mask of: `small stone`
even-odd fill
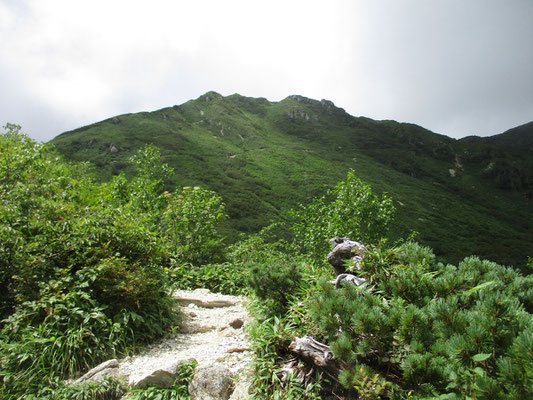
[[[229,324],[232,328],[236,329],[240,329],[244,324],[244,321],[242,319],[238,318],[234,320]]]

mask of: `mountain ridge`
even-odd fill
[[[473,253],[506,264],[525,264],[533,237],[527,225],[531,223],[533,179],[530,170],[531,158],[524,147],[508,146],[515,134],[533,138],[533,122],[492,137],[456,139],[434,133],[418,125],[387,120],[380,121],[352,116],[329,100],[316,100],[298,95],[291,95],[278,102],[234,94],[226,97],[211,91],[193,100],[154,111],[119,115],[57,136],[51,142],[69,159],[93,162],[101,179],[107,179],[123,171],[128,174],[133,171],[128,159],[136,149],[147,143],[153,143],[161,149],[162,159],[176,170],[169,186],[201,185],[217,191],[226,201],[231,219],[224,229],[231,241],[238,232],[251,233],[272,221],[286,218],[285,211],[324,193],[351,170],[378,192],[390,192],[398,211],[398,222],[393,230],[393,237],[406,236],[412,228],[420,233],[420,241],[434,248],[437,254],[453,262]]]

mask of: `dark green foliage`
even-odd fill
[[[247,269],[247,284],[252,292],[261,300],[272,313],[278,315],[283,314],[289,303],[290,297],[295,295],[295,291],[298,287],[302,278],[302,273],[300,265],[296,263],[283,263],[279,262],[263,263],[250,262],[246,265]]]
[[[362,367],[368,380],[379,373],[379,381],[386,380],[392,393],[412,391],[418,395],[433,396],[448,393],[463,397],[494,399],[526,398],[531,396],[533,365],[532,339],[533,317],[525,309],[531,307],[531,290],[532,278],[522,276],[514,270],[472,257],[455,266],[436,263],[430,250],[413,243],[407,243],[389,254],[387,269],[383,264],[377,269],[373,264],[384,257],[369,257],[363,265],[362,275],[367,276],[372,271],[373,293],[348,286],[336,291],[329,283],[311,302],[311,315],[331,344],[336,355],[343,364],[342,382],[357,389]]]
[[[128,337],[133,326],[123,323],[115,323],[105,314],[106,308],[98,305],[87,293],[80,290],[67,292],[61,287],[63,282],[51,282],[49,288],[44,289],[40,300],[23,303],[17,312],[7,319],[0,338],[3,347],[0,357],[6,388],[35,388],[45,379],[52,379],[56,377],[67,377],[79,371],[89,368],[102,361],[103,357],[125,348],[132,340]]]
[[[217,264],[209,264],[198,267],[188,264],[183,264],[171,269],[169,272],[174,287],[178,289],[187,289],[192,290],[198,288],[207,288],[213,292],[234,295],[242,295],[248,292],[245,280],[245,270],[242,264],[225,262]]]
[[[54,400],[63,400],[67,399],[72,400],[121,400],[128,389],[126,383],[120,380],[106,378],[99,382],[88,382],[62,387],[47,394],[47,398]]]

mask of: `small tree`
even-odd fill
[[[369,244],[378,242],[387,233],[395,211],[392,200],[386,193],[379,197],[372,194],[371,187],[359,179],[350,170],[345,181],[339,182],[335,188],[322,197],[314,200],[308,205],[292,211],[295,222],[292,228],[295,236],[295,242],[303,252],[312,255],[315,260],[319,260],[325,256],[330,248],[328,239],[338,236],[345,236]]]
[[[172,194],[166,193],[168,207],[161,218],[161,227],[173,254],[178,262],[188,262],[197,265],[215,261],[220,254],[222,238],[217,230],[218,224],[227,217],[224,204],[222,198],[214,192],[198,187],[185,187]]]
[[[152,144],[148,144],[137,152],[130,160],[137,166],[137,174],[130,183],[130,198],[133,206],[144,212],[146,211],[159,213],[164,207],[165,201],[162,195],[164,186],[164,181],[172,175],[173,169],[166,164],[161,162],[160,153],[158,148]]]

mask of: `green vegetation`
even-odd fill
[[[307,205],[302,205],[292,213],[294,220],[292,228],[294,235],[295,242],[302,248],[302,252],[312,255],[314,259],[318,260],[330,250],[330,245],[325,239],[336,237],[355,237],[365,243],[375,243],[385,236],[391,223],[395,210],[392,199],[384,194],[381,199],[372,194],[370,187],[355,177],[353,171],[349,171],[346,181],[338,182],[335,189],[328,191],[326,196],[316,199]],[[333,199],[328,201],[328,197]]]
[[[66,385],[64,379],[73,378],[107,358],[130,353],[177,326],[177,313],[170,295],[171,288],[206,287],[229,294],[249,294],[255,320],[250,329],[255,357],[254,394],[257,399],[318,399],[327,397],[373,399],[504,399],[531,398],[533,383],[533,276],[524,276],[517,270],[472,256],[454,265],[441,263],[430,248],[407,240],[387,241],[387,229],[394,229],[394,205],[388,194],[377,195],[349,170],[340,182],[324,195],[299,206],[282,221],[234,240],[231,246],[221,246],[223,236],[217,228],[231,211],[217,193],[191,185],[169,192],[169,180],[176,178],[155,146],[141,146],[125,167],[131,173],[115,175],[105,182],[95,180],[89,164],[65,161],[50,145],[37,144],[19,132],[20,126],[7,125],[0,139],[0,309],[3,317],[0,328],[0,397],[7,399],[187,399],[187,386],[195,367],[194,363],[179,364],[179,378],[172,389],[131,389],[122,380]],[[369,282],[365,289],[345,285],[337,290],[329,283],[334,271],[326,262],[329,238],[348,235],[369,247],[360,269],[346,267]],[[295,359],[288,349],[293,338],[309,335],[331,347],[338,366],[338,373]],[[269,102],[232,99],[247,111],[261,115]],[[330,121],[346,114],[324,102]],[[309,131],[294,129],[292,135],[311,135]]]
[[[0,398],[17,398],[21,392],[36,393],[60,386],[61,380],[74,375],[110,357],[131,352],[147,341],[161,335],[177,323],[177,314],[169,293],[171,278],[167,272],[176,260],[202,263],[218,257],[217,236],[203,237],[211,234],[214,225],[223,215],[223,207],[217,195],[201,189],[189,191],[185,189],[172,194],[163,192],[164,178],[170,170],[159,161],[159,155],[154,147],[145,147],[133,160],[139,173],[128,181],[122,174],[105,183],[94,182],[88,164],[67,163],[47,145],[37,144],[19,132],[19,126],[9,125],[0,137],[0,293],[0,310],[3,320],[0,332],[0,360],[2,385]],[[177,232],[170,223],[172,218],[186,222],[176,224],[182,229]]]
[[[392,238],[406,237],[412,230],[419,232],[417,240],[433,249],[440,261],[455,263],[472,254],[506,265],[524,268],[533,241],[531,192],[533,183],[530,149],[533,136],[533,124],[528,124],[492,138],[467,138],[459,141],[435,134],[415,125],[350,116],[331,102],[311,100],[301,96],[291,96],[277,103],[236,95],[225,97],[211,92],[185,104],[150,112],[123,115],[59,135],[51,142],[67,159],[93,162],[100,180],[106,181],[124,171],[127,177],[133,177],[134,169],[128,158],[150,142],[160,149],[162,160],[175,170],[166,183],[166,189],[199,186],[216,192],[225,201],[228,218],[222,225],[226,243],[236,243],[240,233],[254,233],[274,221],[285,221],[287,212],[326,194],[353,169],[354,176],[370,184],[376,194],[387,193],[395,200],[396,218],[389,233]]]
[[[337,289],[324,278],[332,268],[324,265],[325,252],[318,259],[312,250],[303,256],[312,263],[303,267],[300,274],[290,273],[290,267],[286,267],[284,275],[276,265],[269,274],[262,268],[252,267],[249,272],[253,278],[248,281],[256,297],[257,321],[252,333],[257,359],[255,388],[259,398],[315,399],[332,392],[339,398],[380,399],[434,398],[459,399],[511,399],[531,397],[533,384],[533,276],[523,277],[517,270],[474,257],[468,257],[457,266],[440,264],[430,249],[410,241],[391,246],[379,239],[372,244],[360,268],[353,268],[351,272],[369,281],[369,286],[363,289],[350,285]],[[301,362],[295,366],[288,349],[291,339],[310,334],[331,346],[340,370],[338,376]],[[349,177],[338,185],[336,193],[353,193],[361,189],[362,183]],[[338,209],[338,197],[330,202],[321,201],[316,219],[323,215],[335,215]],[[379,200],[363,190],[355,203],[361,211],[371,207]],[[340,234],[354,229],[350,218],[343,218],[337,229]],[[369,214],[370,221],[378,224],[391,217],[391,212],[384,215]],[[331,232],[318,229],[315,233],[324,242]],[[284,286],[284,297],[280,298],[276,289]],[[355,228],[364,229],[366,220]],[[284,307],[271,307],[272,302]],[[384,198],[381,203],[388,204],[388,198]],[[354,206],[353,216],[359,215]],[[287,373],[288,363],[292,369]]]
[[[405,263],[404,253],[421,250],[417,244],[407,243],[398,249],[386,268],[381,267],[381,273],[369,275],[370,270],[375,271],[374,259],[364,266],[361,275],[371,279],[375,293],[362,295],[356,288],[348,287],[335,291],[331,285],[324,285],[323,290],[310,300],[310,311],[314,321],[322,332],[343,366],[338,380],[346,387],[356,387],[366,377],[379,376],[378,382],[391,397],[402,397],[406,391],[411,391],[419,397],[435,397],[445,394],[450,398],[526,398],[531,396],[532,362],[526,359],[533,351],[533,319],[526,309],[531,310],[532,302],[531,279],[525,278],[510,269],[473,257],[466,259],[456,267],[428,262],[432,257],[429,249],[423,249],[421,256]],[[327,315],[337,315],[339,318],[323,318]]]

